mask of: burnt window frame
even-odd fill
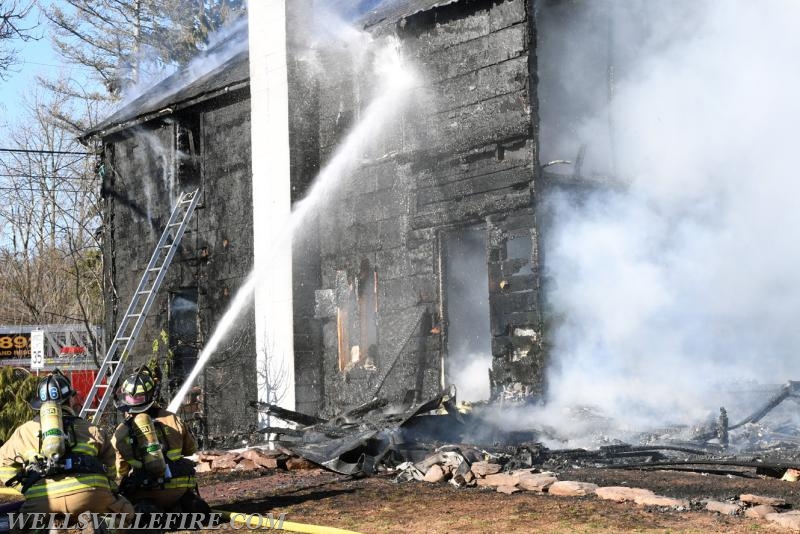
[[[371,264],[368,259],[363,258],[356,273],[356,269],[339,271],[339,276],[346,276],[347,291],[337,291],[336,315],[337,327],[337,350],[338,372],[345,373],[357,367],[373,370],[377,369],[378,361],[379,331],[379,298],[378,287],[379,275],[377,267]],[[352,356],[354,347],[358,347],[357,359]]]
[[[203,123],[203,113],[186,113],[176,119],[174,126],[174,152],[175,156],[174,163],[176,182],[181,190],[189,190],[199,187],[202,183]]]

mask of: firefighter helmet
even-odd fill
[[[44,402],[52,401],[61,404],[65,403],[76,394],[69,379],[61,373],[60,369],[56,369],[38,381],[35,396],[31,399],[30,404],[34,409],[38,410]]]
[[[157,392],[157,383],[152,373],[146,366],[142,366],[126,378],[119,389],[117,397],[117,407],[121,412],[139,413],[147,410],[155,403]]]

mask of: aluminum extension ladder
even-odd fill
[[[193,191],[181,194],[175,206],[138,286],[98,371],[92,387],[80,412],[80,417],[91,416],[91,421],[98,422],[113,395],[114,387],[124,368],[124,364],[134,344],[181,240],[200,197],[198,188]],[[96,407],[92,407],[98,396],[102,395]]]

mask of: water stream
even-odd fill
[[[398,114],[415,84],[416,77],[413,70],[402,60],[398,42],[392,42],[376,53],[376,73],[379,89],[376,97],[362,113],[359,119],[313,182],[304,198],[296,203],[289,219],[287,231],[274,233],[281,242],[274,243],[279,251],[305,223],[309,214],[321,208],[330,197],[343,177],[351,170],[365,149]],[[255,290],[261,282],[262,270],[253,270],[236,294],[230,306],[221,318],[199,356],[196,364],[168,406],[168,410],[176,413],[192,385],[236,322],[240,314],[247,308]]]

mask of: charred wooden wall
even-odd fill
[[[287,2],[287,24],[292,30],[287,34],[288,60],[287,72],[290,95],[289,103],[290,137],[291,198],[293,203],[303,198],[319,170],[319,97],[318,78],[308,63],[312,53],[308,45],[314,40],[308,18],[311,8],[311,0]],[[314,317],[315,290],[319,287],[321,279],[319,242],[317,234],[317,222],[313,213],[303,229],[293,236],[293,257],[292,272],[293,284],[294,368],[296,410],[308,414],[318,413],[325,395],[321,354],[322,350],[322,324]]]
[[[393,398],[420,398],[440,391],[446,347],[446,295],[442,295],[441,244],[444,232],[479,225],[486,230],[493,362],[491,376],[493,398],[512,392],[540,395],[544,360],[539,348],[541,332],[538,301],[537,243],[533,197],[537,168],[534,27],[531,3],[525,0],[478,0],[456,2],[411,15],[394,24],[381,23],[368,29],[377,35],[397,34],[405,55],[414,61],[425,83],[400,121],[388,125],[381,146],[373,148],[320,217],[321,289],[317,291],[316,314],[323,322],[324,412],[369,400],[377,392]],[[336,79],[320,87],[320,144],[323,165],[376,92],[363,72],[342,71]],[[375,346],[365,347],[365,320],[376,322]],[[376,315],[365,319],[363,300],[374,292]]]
[[[171,294],[189,288],[197,288],[197,347],[201,347],[251,270],[253,263],[253,243],[250,153],[250,113],[248,95],[245,90],[185,110],[165,120],[156,120],[105,139],[105,166],[104,191],[107,221],[104,247],[107,294],[106,331],[113,335],[149,260],[179,192],[201,186],[202,197],[130,358],[128,368],[146,362],[152,355],[152,346],[162,330],[168,333]],[[200,381],[204,394],[206,423],[209,434],[218,435],[233,431],[241,432],[255,426],[256,418],[248,402],[256,398],[254,329],[252,312],[243,315],[232,335],[213,356]]]
[[[493,398],[542,394],[544,359],[541,349],[538,258],[534,202],[538,172],[535,37],[531,0],[460,0],[367,28],[377,36],[395,34],[425,81],[400,119],[387,124],[380,145],[370,149],[336,194],[295,239],[293,271],[296,409],[308,413],[333,413],[381,394],[393,398],[423,398],[441,390],[447,347],[447,302],[442,271],[443,237],[454,229],[479,227],[485,231],[492,357],[491,385]],[[198,346],[202,345],[253,266],[253,247],[249,97],[246,89],[182,110],[181,115],[106,138],[106,278],[115,289],[108,294],[107,332],[114,332],[181,187],[202,184],[203,198],[141,336],[133,361],[140,362],[150,356],[150,344],[169,323],[169,291],[198,288]],[[293,201],[299,199],[376,93],[369,77],[353,70],[331,68],[322,79],[306,62],[302,33],[290,34],[290,139]],[[243,432],[256,423],[248,402],[257,398],[253,314],[249,313],[208,365],[203,380],[209,433]],[[185,129],[196,131],[194,149],[198,164],[186,172],[185,159],[175,157]]]

